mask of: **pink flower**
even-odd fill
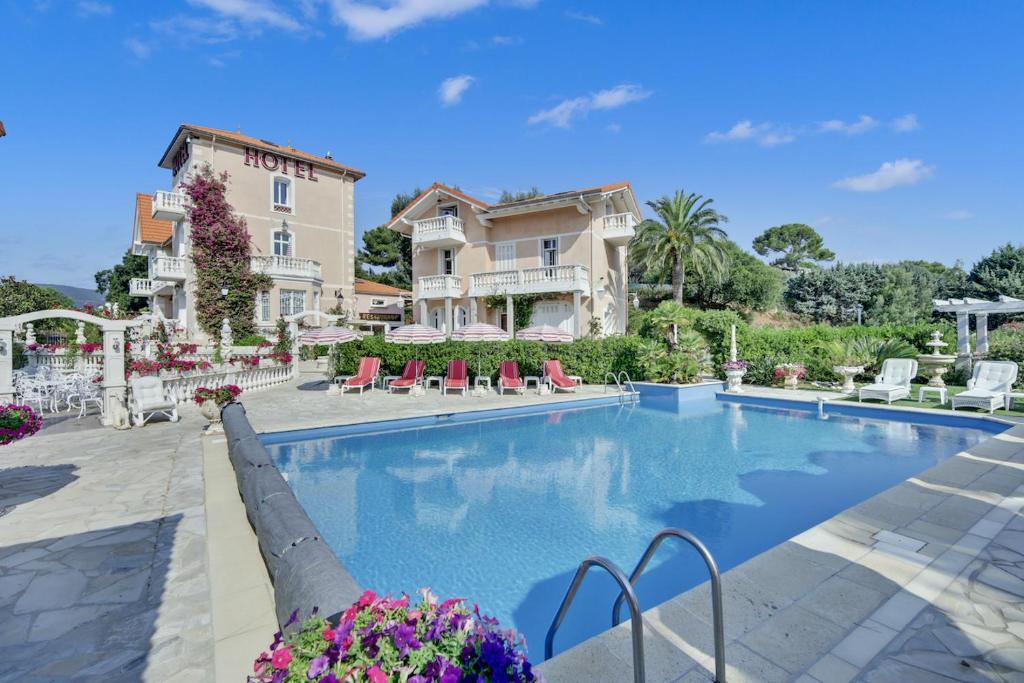
[[[334,630],[327,626],[322,633],[322,637],[327,641],[333,641],[335,637],[336,633]]]
[[[275,650],[271,658],[271,663],[274,668],[281,669],[286,669],[291,661],[292,657],[289,647],[285,646]]]
[[[375,592],[371,590],[366,590],[360,597],[357,604],[361,607],[367,606],[373,603],[377,598],[377,596]]]
[[[388,677],[376,664],[366,671],[367,678],[373,683],[387,683]]]

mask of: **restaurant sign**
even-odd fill
[[[398,313],[393,314],[385,313],[378,313],[360,312],[360,319],[371,321],[402,321],[402,314]]]
[[[307,179],[314,182],[318,182],[313,163],[290,158],[270,152],[258,150],[250,147],[244,147],[245,157],[244,162],[245,166],[261,167],[272,172],[279,172],[285,175],[292,175],[297,178]]]

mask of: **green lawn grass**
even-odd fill
[[[937,395],[933,393],[927,394],[923,402],[918,403],[917,399],[918,391],[922,385],[915,384],[911,386],[911,398],[903,400],[894,401],[892,405],[897,406],[951,410],[951,400],[944,405],[939,404]],[[1018,399],[1014,404],[1014,409],[1010,411],[1002,409],[996,410],[994,415],[999,415],[1019,417],[1024,417],[1024,400]],[[949,400],[956,394],[965,391],[967,387],[947,385]],[[968,414],[974,413],[981,414],[988,414],[987,411],[974,408],[960,408],[957,412]],[[856,394],[840,400],[858,401]],[[880,403],[877,401],[865,401],[865,403]],[[865,385],[858,383],[858,388]]]

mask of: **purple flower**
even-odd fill
[[[439,683],[459,683],[461,675],[461,669],[449,663],[445,668],[439,680]]]
[[[329,664],[328,656],[321,655],[316,657],[311,661],[307,671],[307,679],[312,680],[316,679],[319,676],[328,668]]]
[[[408,624],[400,624],[395,629],[392,637],[396,648],[399,650],[399,656],[406,657],[411,649],[418,649],[422,647],[422,643],[415,638],[415,626]]]

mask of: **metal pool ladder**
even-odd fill
[[[643,623],[638,601],[633,588],[661,543],[669,537],[679,538],[689,543],[698,551],[708,568],[711,580],[712,605],[715,657],[715,683],[726,683],[723,612],[720,573],[713,557],[701,541],[691,533],[677,528],[667,528],[658,532],[653,538],[629,578],[625,578],[620,568],[608,559],[600,556],[590,556],[581,563],[550,627],[545,642],[545,659],[551,659],[554,637],[564,618],[588,569],[596,565],[608,571],[619,585],[621,590],[613,605],[612,624],[618,626],[620,619],[620,610],[623,600],[627,602],[630,610],[632,643],[634,666],[634,683],[645,683],[645,670],[643,644]]]
[[[637,402],[639,397],[628,373],[624,369],[617,374],[607,371],[604,377],[605,393],[607,393],[609,382],[607,381],[610,377],[617,388],[621,404],[628,396],[630,402]],[[625,388],[627,385],[630,393],[626,395]]]

